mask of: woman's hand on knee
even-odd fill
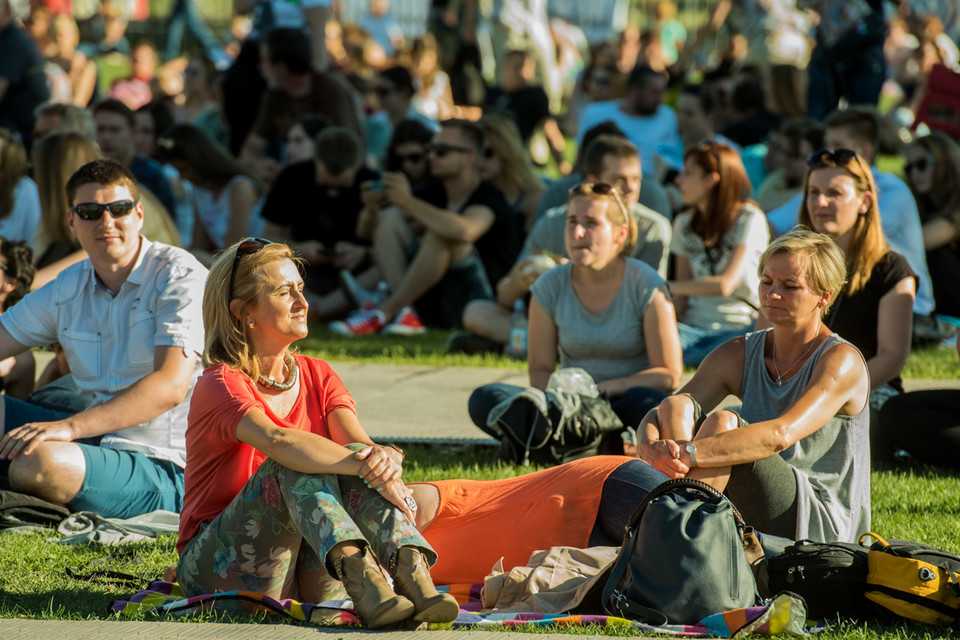
[[[679,458],[680,445],[675,441],[668,439],[645,443],[641,443],[638,448],[640,458],[669,477],[674,478],[685,477],[690,470],[688,466],[681,462]]]
[[[402,467],[398,460],[394,449],[377,445],[371,445],[354,454],[355,459],[363,462],[359,473],[371,487],[378,490],[388,483],[401,480],[402,474]]]
[[[396,480],[386,483],[383,487],[381,494],[386,500],[398,508],[409,518],[412,523],[416,524],[416,516],[417,504],[413,498],[413,491],[400,480]]]

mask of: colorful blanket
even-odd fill
[[[695,625],[672,625],[656,627],[612,616],[558,614],[481,612],[480,584],[438,587],[453,594],[461,605],[460,615],[452,624],[453,628],[527,625],[542,626],[570,626],[583,627],[595,625],[605,628],[638,629],[645,632],[687,636],[735,637],[750,634],[787,635],[805,635],[805,607],[802,601],[790,594],[781,594],[768,605],[735,610],[708,616]],[[157,581],[127,601],[115,601],[110,608],[111,612],[125,618],[188,613],[201,608],[214,606],[218,601],[251,603],[265,610],[303,622],[320,622],[326,625],[358,624],[359,620],[352,611],[350,601],[328,601],[315,604],[298,602],[290,599],[278,600],[253,592],[237,591],[186,597],[176,583]],[[431,625],[431,628],[450,628],[451,625]]]

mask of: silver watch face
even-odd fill
[[[696,450],[696,446],[692,443],[688,443],[685,445],[685,449],[687,453],[692,455],[695,454]]]

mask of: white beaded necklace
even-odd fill
[[[777,366],[776,347],[776,339],[773,340],[772,355],[773,363],[777,377],[776,381],[778,386],[782,386],[782,378],[789,373],[805,358],[810,354],[817,342],[822,324],[818,318],[818,328],[814,338],[807,349],[792,365],[781,374]]]

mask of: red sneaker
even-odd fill
[[[355,336],[368,335],[379,333],[384,327],[386,320],[382,312],[376,309],[369,310],[357,309],[350,313],[345,321],[338,321],[332,322],[329,326],[332,331],[337,334],[350,337]]]
[[[405,336],[425,333],[426,329],[419,317],[411,307],[404,307],[397,315],[390,324],[382,329],[382,333],[386,335],[398,335]]]

